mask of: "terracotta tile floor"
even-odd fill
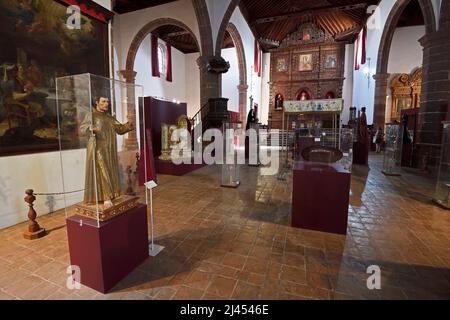
[[[158,256],[151,257],[117,285],[110,294],[104,295],[86,287],[76,290],[66,289],[66,269],[69,264],[68,247],[63,213],[59,212],[39,217],[38,222],[51,232],[41,240],[25,241],[22,236],[26,223],[0,230],[0,299],[416,299],[450,299],[450,213],[433,205],[430,200],[434,187],[434,181],[408,172],[401,177],[386,177],[380,173],[381,156],[371,155],[370,170],[355,166],[352,179],[352,193],[347,237],[289,227],[290,213],[291,181],[279,181],[274,177],[259,176],[257,167],[241,167],[241,186],[237,189],[220,188],[219,183],[219,167],[205,167],[183,177],[162,176],[154,195],[157,244],[166,247]],[[368,290],[366,268],[371,265],[378,265],[381,269],[381,290]]]

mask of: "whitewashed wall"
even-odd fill
[[[138,50],[135,61],[134,70],[137,71],[136,79],[136,83],[144,87],[144,96],[154,96],[170,100],[174,99],[178,101],[185,102],[186,98],[185,73],[185,55],[178,50],[172,47],[172,82],[168,82],[163,75],[160,77],[153,77],[151,71],[151,35],[146,36]],[[164,43],[161,39],[160,43]]]
[[[185,101],[187,104],[187,115],[192,118],[200,109],[201,105],[200,98],[200,77],[199,68],[196,61],[200,55],[199,53],[194,53],[190,54],[185,54],[185,90],[186,96]]]
[[[253,102],[261,106],[261,77],[258,77],[256,73],[253,72],[254,56],[254,51],[255,39],[248,25],[239,8],[237,7],[230,18],[230,22],[234,24],[239,32],[243,43],[245,55],[247,74],[247,85],[249,86],[247,96],[247,103],[246,114],[250,109],[250,96],[254,97],[253,98]]]
[[[347,44],[345,48],[345,54],[344,75],[344,79],[342,96],[344,101],[344,108],[343,112],[341,116],[341,124],[347,124],[349,119],[350,109],[353,105],[353,80],[354,58],[354,44]]]
[[[262,66],[263,68],[261,84],[261,101],[259,114],[260,122],[266,125],[268,124],[268,120],[270,100],[270,87],[269,83],[270,79],[270,57],[271,59],[270,53],[264,53],[262,57]]]
[[[230,68],[227,73],[222,75],[222,97],[229,99],[228,102],[228,111],[239,112],[239,94],[238,90],[239,80],[239,71],[237,53],[235,48],[229,48],[227,49],[222,49],[221,54],[224,59],[230,63]]]

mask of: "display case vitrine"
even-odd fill
[[[322,151],[316,147],[314,151],[316,153],[322,152],[329,154],[333,153],[332,158],[340,158],[334,162],[342,164],[345,169],[351,172],[353,159],[353,130],[349,128],[343,128],[332,131],[327,129],[313,127],[309,129],[296,128],[294,136],[294,146],[293,157],[294,161],[300,161],[304,160],[302,153],[304,149],[312,146],[323,146]]]
[[[443,122],[443,132],[441,154],[439,166],[438,176],[435,194],[433,200],[438,204],[447,209],[450,209],[450,145],[450,121]]]
[[[382,173],[386,175],[395,176],[401,175],[401,161],[402,151],[403,129],[401,123],[392,123],[386,125],[385,144]]]
[[[240,184],[240,163],[243,161],[239,161],[238,150],[241,143],[241,138],[242,132],[241,123],[237,122],[223,122],[223,137],[224,141],[223,146],[224,150],[223,157],[223,163],[221,166],[221,186],[224,187],[237,188]]]
[[[138,161],[147,158],[145,144],[145,135],[138,134],[141,126],[135,112],[139,98],[143,96],[143,90],[141,86],[86,73],[77,75],[56,78],[56,89],[62,182],[67,217],[75,214],[86,219],[95,220],[98,228],[101,221],[106,221],[139,205],[139,199],[136,195],[139,187],[138,174],[140,170],[146,171],[146,161]]]

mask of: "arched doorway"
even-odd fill
[[[183,23],[177,20],[168,18],[154,20],[145,25],[136,35],[132,41],[127,55],[126,64],[126,71],[131,72],[139,69],[140,72],[134,75],[139,83],[144,84],[146,95],[155,96],[172,100],[173,99],[188,103],[187,112],[191,118],[200,109],[201,91],[201,82],[200,71],[197,64],[197,60],[201,50],[198,40],[192,30]],[[154,67],[155,62],[148,57],[153,57],[151,35],[158,39],[158,66],[164,68],[173,65],[173,78],[168,83],[162,80],[166,78],[163,74],[158,78],[152,77],[151,71]],[[180,80],[179,73],[183,75],[189,70],[191,74],[196,73],[189,82],[185,81],[184,75]],[[164,53],[168,48],[170,44],[171,50],[171,61],[160,61],[165,59]],[[173,88],[183,85],[183,90],[178,91]],[[156,79],[161,79],[161,82],[155,83]],[[160,69],[158,73],[164,73]],[[180,65],[183,70],[180,72]],[[185,63],[190,65],[185,67]],[[161,50],[163,52],[160,57]]]
[[[242,39],[236,27],[233,23],[229,23],[225,31],[225,35],[222,42],[221,48],[225,49],[234,47],[236,51],[238,68],[239,76],[239,83],[237,87],[239,96],[238,98],[239,112],[239,118],[242,123],[243,127],[245,127],[247,106],[247,93],[248,89],[247,78],[247,68],[246,64],[245,53]]]
[[[393,38],[400,19],[405,10],[412,1],[418,1],[425,25],[427,34],[436,31],[436,21],[431,1],[423,0],[397,0],[392,9],[386,21],[379,47],[376,74],[374,77],[376,81],[374,109],[374,124],[378,126],[385,124],[386,104],[386,98],[388,94],[388,83],[389,79],[388,68],[390,52]]]
[[[184,30],[193,38],[195,42],[197,47],[200,48],[199,43],[194,33],[190,28],[180,21],[170,18],[160,18],[152,21],[148,23],[142,28],[139,31],[134,37],[127,54],[126,65],[126,72],[133,72],[133,70],[137,52],[143,40],[153,31],[160,27],[168,25],[175,26]]]

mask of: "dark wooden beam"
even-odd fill
[[[175,37],[184,35],[189,34],[190,34],[189,32],[184,30],[185,31],[183,31],[168,33],[166,36],[170,38],[171,37]]]
[[[261,45],[273,47],[278,47],[280,45],[280,41],[274,40],[263,38],[259,38],[259,40],[258,40]]]
[[[356,9],[367,8],[369,4],[366,2],[356,3],[351,5],[339,6],[327,6],[310,9],[307,9],[290,13],[283,14],[275,16],[268,17],[256,19],[255,21],[251,22],[251,25],[254,25],[274,22],[291,19],[297,19],[302,16],[309,14],[311,15],[315,15],[326,12],[343,12]]]
[[[340,33],[336,34],[334,38],[335,38],[336,41],[339,41],[343,39],[346,39],[357,34],[361,31],[362,27],[361,25],[357,25],[352,28]]]

